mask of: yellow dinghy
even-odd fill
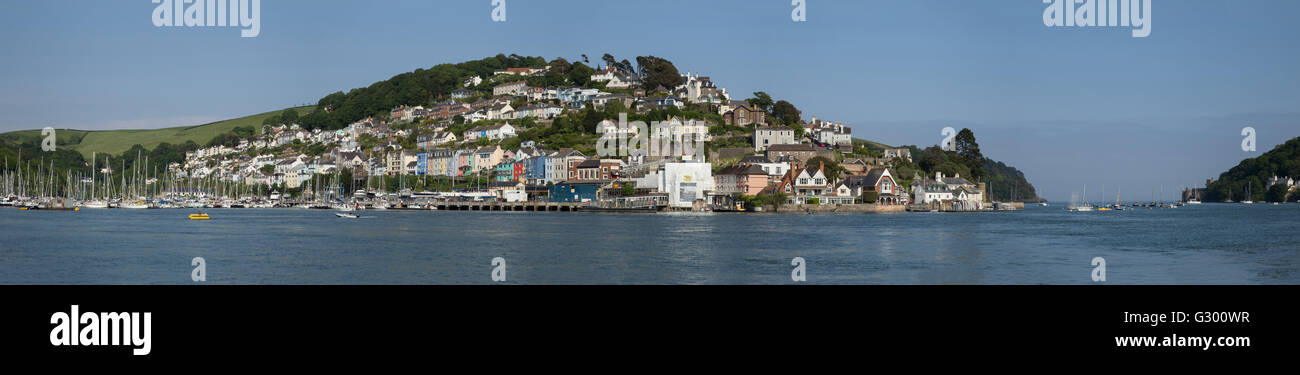
[[[201,214],[190,214],[189,217],[190,220],[208,220],[210,219],[209,215],[200,213]]]

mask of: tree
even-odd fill
[[[984,177],[984,159],[972,130],[964,128],[955,136],[956,153],[962,163],[966,166],[969,171],[971,179],[979,179]]]
[[[758,109],[771,112],[770,111],[774,103],[772,97],[765,92],[759,91],[760,92],[753,92],[754,98],[746,99],[746,102],[750,105]]]
[[[643,87],[650,89],[654,89],[661,86],[670,89],[674,88],[683,84],[684,79],[673,64],[668,60],[653,56],[641,56],[636,58],[639,69],[639,74],[643,79]]]
[[[788,201],[788,197],[786,193],[781,191],[778,191],[770,195],[770,201],[774,208],[778,210],[780,209],[780,207]]]
[[[271,164],[265,164],[259,169],[263,174],[267,175],[272,174],[275,170],[275,165]]]
[[[573,66],[568,61],[563,58],[557,58],[548,64],[550,72],[554,72],[561,75],[567,75]]]
[[[1265,195],[1266,202],[1285,202],[1287,197],[1288,191],[1287,187],[1283,184],[1275,184],[1268,189]]]
[[[864,190],[861,196],[863,203],[876,203],[879,199],[879,193],[875,191],[868,190]]]
[[[595,70],[583,63],[574,63],[572,66],[568,74],[569,82],[577,86],[584,86],[589,82],[591,75],[595,73]]]
[[[293,109],[287,109],[280,114],[280,118],[281,124],[291,124],[295,123],[299,118],[297,110]]]
[[[797,109],[794,105],[784,100],[781,100],[772,105],[772,114],[779,122],[788,125],[798,125],[801,121],[801,111]]]
[[[817,170],[821,170],[830,182],[834,182],[839,180],[839,176],[840,166],[834,161],[822,156],[817,156],[810,159],[804,164],[809,171]]]
[[[615,58],[611,54],[607,53],[602,56],[602,60],[605,64],[607,68],[613,68],[617,69],[621,67]]]

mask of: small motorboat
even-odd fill
[[[191,214],[188,216],[189,220],[210,220],[210,216],[207,214],[201,213],[197,213],[195,214]]]
[[[340,218],[356,219],[360,217],[359,216],[353,213],[347,212],[336,212],[335,215]]]

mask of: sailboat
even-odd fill
[[[1071,204],[1067,208],[1068,211],[1077,212],[1090,212],[1095,210],[1095,207],[1086,202],[1086,185],[1083,190],[1084,192],[1084,201],[1081,205],[1078,201],[1078,195],[1072,194]]]
[[[1243,204],[1254,204],[1254,203],[1251,196],[1250,189],[1251,186],[1248,183],[1247,188],[1246,197],[1240,202]]]
[[[84,208],[105,209],[109,208],[109,202],[106,200],[102,200],[95,196],[95,175],[99,172],[95,169],[95,165],[97,157],[97,153],[92,153],[91,172],[91,176],[90,199],[84,203]]]

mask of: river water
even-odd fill
[[[493,284],[493,258],[503,258],[506,284],[792,284],[792,258],[803,257],[808,284],[1093,284],[1093,257],[1106,259],[1106,284],[1300,284],[1300,206],[1206,204],[1181,208],[1109,212],[1069,213],[1059,205],[1003,213],[811,214],[617,214],[492,212],[364,211],[361,219],[339,219],[331,211],[295,209],[211,209],[212,221],[188,221],[188,210],[86,210],[71,212],[0,210],[0,284],[192,284],[193,258],[203,257],[208,284]]]

